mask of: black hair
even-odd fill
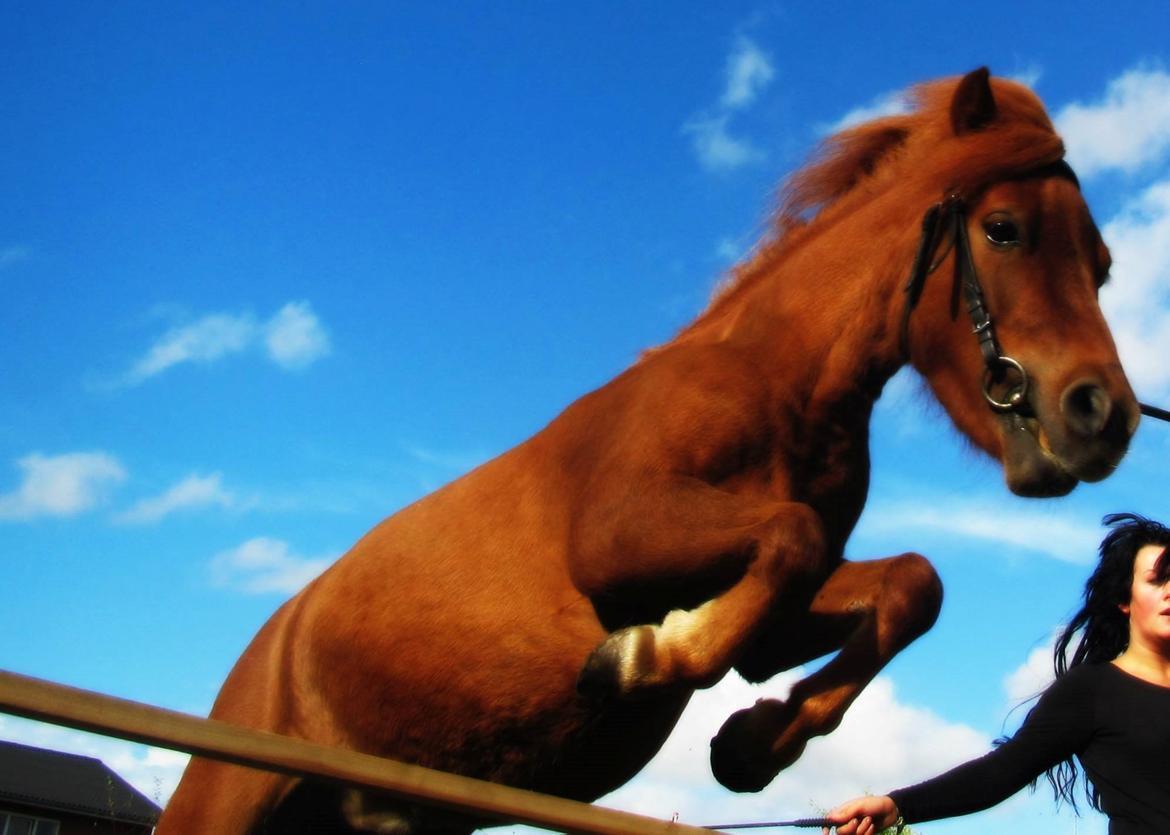
[[[1098,564],[1085,585],[1083,603],[1057,639],[1054,650],[1054,674],[1059,678],[1075,667],[1084,664],[1108,663],[1116,658],[1127,648],[1129,641],[1129,618],[1119,607],[1130,602],[1135,556],[1141,548],[1148,545],[1170,546],[1170,527],[1134,513],[1114,513],[1104,517],[1103,524],[1112,528],[1100,544]],[[1074,791],[1079,770],[1070,758],[1048,769],[1047,778],[1058,802],[1067,801],[1076,811],[1077,807]],[[1155,579],[1160,585],[1170,579],[1170,551],[1164,551],[1155,564]],[[1084,787],[1085,795],[1091,806],[1100,811],[1100,796],[1087,778]]]

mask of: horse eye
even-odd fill
[[[984,225],[985,236],[994,245],[1000,247],[1014,246],[1020,244],[1019,229],[1014,221],[1003,219],[988,220]]]

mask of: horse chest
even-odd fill
[[[869,485],[870,461],[867,429],[842,427],[819,436],[803,451],[797,468],[799,497],[817,510],[831,533],[836,533],[843,543],[859,517],[866,500]]]

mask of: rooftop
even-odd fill
[[[0,803],[5,800],[124,822],[153,825],[162,810],[99,760],[94,758],[43,749],[0,740]]]

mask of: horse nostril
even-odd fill
[[[1101,433],[1108,421],[1112,410],[1112,401],[1107,393],[1100,385],[1090,382],[1081,382],[1067,388],[1061,398],[1061,409],[1071,430],[1085,437],[1093,437]]]

